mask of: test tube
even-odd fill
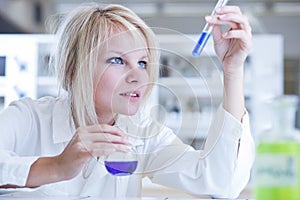
[[[213,28],[213,26],[212,26],[207,23],[203,29],[199,39],[195,47],[192,52],[192,55],[195,57],[199,57],[205,46],[207,42],[211,35],[211,32]],[[220,7],[225,6],[227,4],[228,0],[218,0],[217,4],[216,5],[211,14],[211,16],[215,15],[216,9]]]

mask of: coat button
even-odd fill
[[[235,127],[234,129],[233,127],[232,134],[236,137],[240,137],[242,131],[241,128]]]

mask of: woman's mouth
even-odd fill
[[[133,100],[134,99],[138,99],[140,96],[140,92],[138,91],[132,91],[130,92],[120,93],[121,96],[126,97],[127,97]]]

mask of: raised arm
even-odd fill
[[[230,113],[236,118],[240,121],[244,113],[244,105],[245,107],[244,98],[243,69],[245,60],[249,52],[252,45],[252,39],[251,28],[248,21],[247,17],[243,15],[239,7],[235,6],[225,6],[218,9],[215,16],[207,16],[206,18],[207,22],[214,25],[214,28],[212,33],[214,41],[215,49],[218,56],[222,63],[224,75],[224,88],[223,103],[224,109]],[[227,32],[222,32],[219,25],[226,25],[230,27]]]

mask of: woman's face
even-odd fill
[[[144,95],[149,83],[149,77],[147,72],[148,60],[149,62],[145,40],[136,40],[128,33],[123,33],[121,34],[115,34],[110,37],[110,39],[103,44],[97,68],[98,71],[95,85],[95,103],[97,115],[101,117],[108,117],[113,116],[117,113],[127,115],[133,115],[138,111],[139,105]]]

